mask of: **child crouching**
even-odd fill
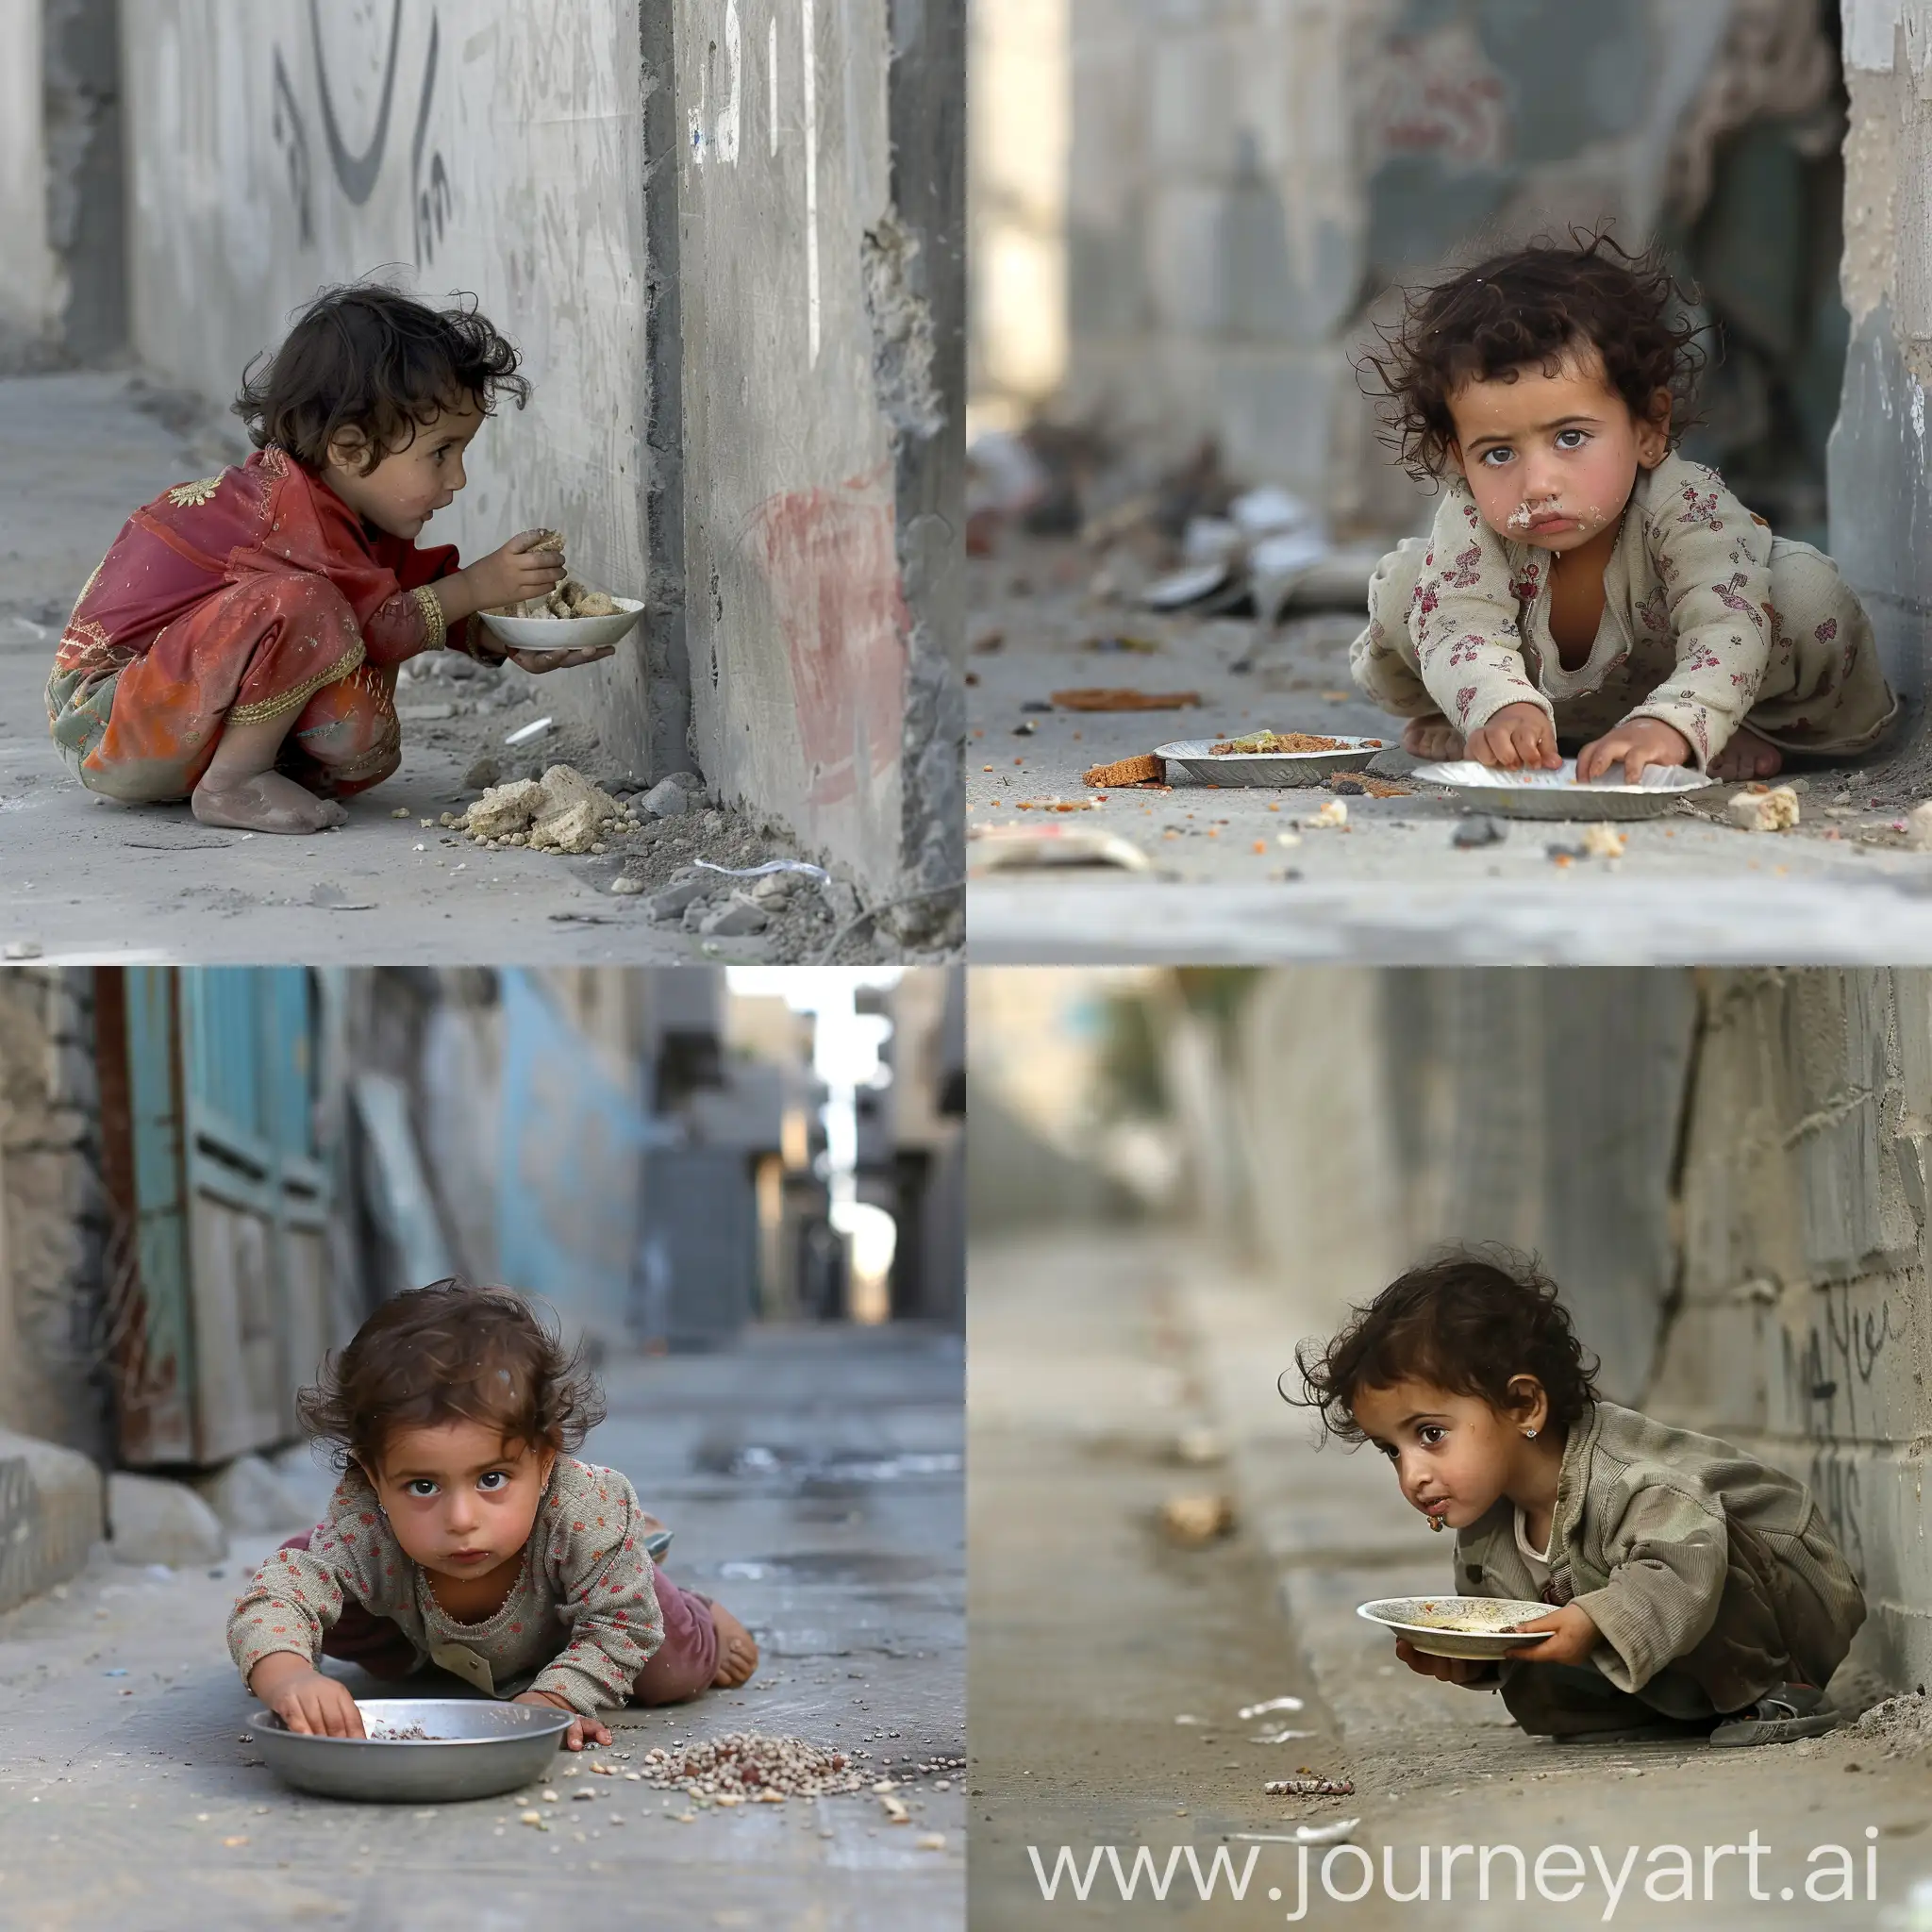
[[[1867,1613],[1862,1594],[1805,1485],[1722,1441],[1670,1426],[1602,1399],[1554,1284],[1515,1257],[1461,1254],[1409,1272],[1385,1290],[1329,1341],[1298,1350],[1303,1395],[1336,1437],[1373,1443],[1391,1462],[1405,1498],[1437,1528],[1455,1528],[1454,1593],[1544,1602],[1557,1607],[1519,1628],[1554,1634],[1508,1652],[1501,1664],[1436,1657],[1398,1640],[1397,1656],[1414,1671],[1457,1684],[1498,1687],[1511,1714],[1527,1733],[1603,1740],[1706,1732],[1713,1745],[1771,1743],[1826,1731],[1836,1722],[1821,1693]]]
[[[491,1696],[573,1712],[567,1748],[611,1740],[596,1712],[630,1702],[660,1705],[749,1679],[758,1659],[751,1634],[724,1607],[675,1586],[650,1559],[645,1540],[656,1525],[624,1475],[571,1455],[603,1413],[596,1384],[514,1293],[450,1281],[403,1294],[381,1307],[297,1404],[309,1432],[333,1445],[341,1478],[323,1524],[291,1540],[261,1566],[228,1620],[229,1650],[249,1689],[294,1731],[348,1738],[365,1735],[352,1692],[316,1667],[321,1654],[357,1662],[378,1677],[400,1677],[433,1662]]]

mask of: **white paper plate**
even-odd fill
[[[571,619],[511,618],[487,610],[480,613],[485,626],[502,641],[519,650],[557,651],[593,648],[615,643],[635,626],[644,608],[640,600],[613,597],[621,609],[617,615]]]
[[[1309,734],[1335,737],[1340,749],[1324,752],[1214,754],[1212,747],[1240,733],[1216,738],[1178,741],[1156,747],[1153,755],[1177,764],[1199,783],[1211,785],[1290,788],[1318,785],[1329,775],[1364,769],[1380,752],[1394,748],[1398,741],[1361,739],[1328,733]]]
[[[1638,787],[1604,779],[1586,784],[1576,782],[1574,758],[1569,758],[1559,770],[1503,771],[1469,759],[1419,765],[1408,774],[1414,781],[1444,787],[1473,809],[1495,815],[1545,820],[1578,819],[1595,821],[1641,819],[1668,813],[1684,796],[1712,788],[1719,782],[1689,767],[1647,767]]]
[[[1407,1639],[1416,1649],[1431,1655],[1469,1659],[1494,1659],[1520,1645],[1541,1641],[1552,1632],[1522,1634],[1512,1626],[1549,1614],[1553,1607],[1540,1602],[1448,1595],[1374,1600],[1358,1606],[1357,1615]]]

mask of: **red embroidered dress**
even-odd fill
[[[177,486],[132,515],[82,591],[59,645],[46,692],[50,728],[63,758],[88,789],[131,802],[187,798],[208,767],[225,724],[293,718],[277,767],[317,793],[341,796],[380,782],[400,763],[400,734],[392,701],[397,666],[417,653],[452,643],[433,582],[458,568],[455,546],[423,547],[368,528],[351,508],[283,450],[272,445],[215,477]]]

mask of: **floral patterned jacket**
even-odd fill
[[[1458,475],[1445,486],[1408,605],[1405,638],[1391,635],[1397,614],[1374,594],[1399,559],[1388,558],[1371,590],[1372,617],[1351,658],[1358,683],[1398,716],[1437,710],[1466,733],[1511,703],[1536,704],[1570,732],[1594,736],[1629,718],[1657,718],[1683,733],[1702,769],[1737,732],[1774,667],[1787,666],[1799,646],[1790,627],[1804,625],[1806,645],[1833,650],[1842,619],[1835,610],[1773,612],[1773,534],[1763,519],[1745,508],[1713,471],[1672,453],[1652,472],[1640,472],[1605,578],[1605,616],[1586,662],[1564,668],[1549,626],[1551,552],[1497,535],[1482,519],[1467,484]],[[1803,551],[1836,580],[1828,562],[1804,545],[1779,544],[1779,550]],[[1856,601],[1840,583],[1840,599],[1856,613]],[[1848,659],[1857,641],[1844,640]]]

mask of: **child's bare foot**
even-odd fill
[[[1417,758],[1431,760],[1450,760],[1462,758],[1465,751],[1465,737],[1438,713],[1410,720],[1406,726],[1402,739],[1403,749]]]
[[[1770,778],[1782,770],[1782,755],[1776,747],[1746,726],[1739,729],[1709,767],[1710,775],[1722,781],[1735,782]]]
[[[712,1682],[713,1688],[735,1688],[746,1682],[756,1671],[758,1661],[758,1646],[749,1630],[730,1612],[714,1601],[710,1607],[718,1641],[718,1667]]]
[[[277,773],[268,772],[219,783],[206,775],[192,795],[192,810],[198,821],[212,825],[279,834],[309,834],[346,823],[348,813],[340,804],[317,797],[296,782]]]

